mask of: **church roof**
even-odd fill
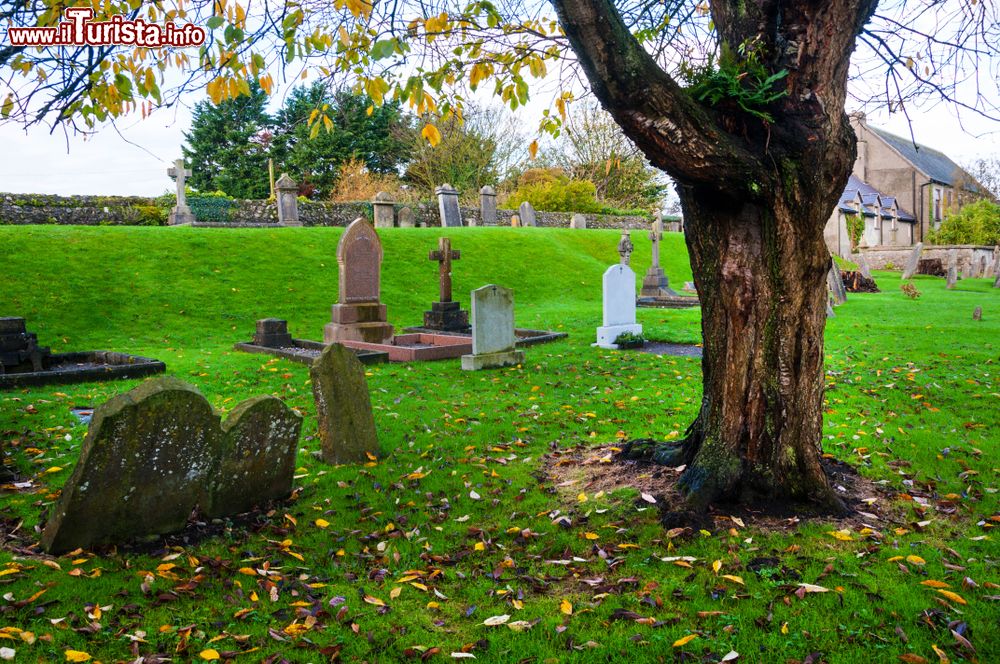
[[[945,154],[926,146],[914,143],[911,139],[900,137],[876,127],[867,124],[867,127],[918,169],[924,173],[932,180],[939,183],[951,186],[955,185],[956,180],[961,179],[964,188],[973,192],[978,192],[979,188],[972,177],[967,174],[961,167]]]
[[[854,175],[851,174],[839,201],[839,210],[846,214],[854,214],[859,211],[852,206],[860,197],[861,213],[871,217],[879,215],[883,218],[892,219],[892,208],[896,201],[894,197],[880,192],[875,188]],[[906,222],[915,222],[915,217],[909,212],[897,204],[898,220]]]

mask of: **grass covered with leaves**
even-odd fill
[[[73,385],[0,393],[0,427],[12,463],[26,484],[2,493],[4,543],[0,555],[0,648],[14,649],[17,661],[206,661],[384,661],[473,657],[487,661],[733,661],[766,662],[1000,661],[1000,549],[997,545],[1000,432],[1000,293],[985,280],[965,280],[947,292],[942,279],[916,278],[920,299],[906,298],[895,273],[876,273],[882,293],[852,295],[828,324],[825,451],[884,488],[850,521],[778,519],[722,506],[703,524],[667,529],[660,523],[657,467],[635,488],[597,488],[615,465],[601,462],[610,447],[628,438],[677,438],[694,415],[701,397],[699,360],[591,348],[600,319],[601,273],[616,260],[616,232],[527,229],[447,229],[463,259],[454,264],[455,292],[467,308],[469,290],[490,282],[515,288],[517,325],[569,332],[569,339],[528,349],[525,365],[500,371],[462,372],[457,361],[368,367],[368,378],[381,444],[380,457],[363,466],[330,467],[317,459],[316,419],[306,366],[230,349],[251,336],[255,318],[286,317],[294,336],[318,339],[336,298],[338,229],[229,230],[142,228],[0,227],[0,314],[25,316],[41,342],[57,351],[108,348],[165,360],[170,374],[194,384],[223,412],[255,394],[275,394],[305,415],[294,498],[265,513],[202,526],[168,539],[51,559],[33,548],[49,507],[70,474],[86,432],[69,409],[97,405],[138,382]],[[416,324],[437,293],[436,264],[425,258],[443,229],[380,230],[385,252],[383,299],[396,326]],[[638,310],[648,339],[696,343],[698,311]],[[691,277],[681,236],[668,233],[661,248],[665,269],[675,287]],[[648,265],[649,240],[636,232],[633,266],[640,277]],[[975,306],[983,306],[983,321],[972,321]]]

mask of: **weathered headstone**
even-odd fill
[[[514,329],[513,291],[496,285],[489,284],[471,292],[472,340],[472,354],[461,356],[461,366],[463,370],[476,370],[516,365],[524,361],[524,352],[516,349],[516,340]]]
[[[480,213],[482,226],[491,226],[496,225],[497,217],[496,191],[492,186],[486,185],[480,189]]]
[[[827,318],[835,317],[835,315],[832,304],[832,299],[828,296],[826,304],[826,314]]]
[[[524,227],[537,227],[537,219],[535,210],[529,201],[523,201],[518,209],[520,221],[520,225]]]
[[[630,231],[626,229],[623,229],[618,245],[617,250],[620,256],[620,264],[627,266],[630,264],[630,256],[634,248],[633,244],[630,237]]]
[[[577,229],[587,229],[587,219],[585,215],[578,213],[572,215],[570,222],[570,228]]]
[[[340,344],[330,344],[314,362],[310,371],[317,412],[318,426],[323,460],[334,465],[366,461],[368,453],[373,455],[378,452],[378,442],[370,397],[363,367],[354,352]]]
[[[115,397],[96,408],[75,469],[63,489],[42,534],[42,547],[52,553],[124,541],[139,536],[162,534],[182,529],[196,506],[212,517],[244,512],[265,501],[286,496],[290,493],[301,418],[273,396],[254,399],[238,405],[224,425],[207,400],[192,386],[172,377],[153,379],[126,393]]]
[[[435,190],[438,200],[441,223],[441,227],[462,227],[461,213],[458,200],[459,192],[450,185],[446,183]]]
[[[212,474],[211,483],[211,501],[204,508],[206,516],[213,518],[242,513],[261,503],[284,498],[291,492],[297,447],[303,418],[274,396],[259,396],[240,403],[228,416],[222,424],[220,459]]]
[[[286,320],[274,318],[267,318],[256,320],[256,330],[253,339],[254,345],[272,348],[288,348],[294,346],[294,342],[288,330]]]
[[[977,306],[974,310],[972,318],[975,321],[982,321],[982,306]]]
[[[845,303],[847,299],[847,293],[839,266],[836,261],[831,258],[830,265],[828,272],[828,286],[834,307]]]
[[[298,186],[287,173],[282,175],[275,184],[279,224],[286,226],[301,226],[302,224],[299,218],[297,194],[298,192]]]
[[[185,179],[193,174],[191,170],[184,168],[184,159],[176,159],[172,167],[168,169],[168,175],[176,180],[176,204],[172,209],[168,217],[168,225],[174,225],[189,224],[194,222],[195,218],[190,208],[186,203]]]
[[[976,271],[975,278],[983,278],[988,276],[988,261],[986,255],[980,257]]]
[[[511,227],[521,227],[521,219],[518,214],[514,214],[511,218]]]
[[[324,343],[331,343],[343,340],[350,340],[374,343],[383,343],[392,337],[393,327],[387,323],[387,307],[380,302],[380,274],[383,252],[378,235],[366,220],[359,218],[350,224],[340,239],[337,249],[337,258],[339,270],[339,302],[332,307],[332,322],[324,327]]]
[[[947,276],[946,289],[953,289],[957,283],[958,273],[958,259],[957,250],[953,249],[949,251],[948,257]]]
[[[871,269],[865,252],[861,251],[858,255],[857,265],[858,263],[858,270],[862,276],[868,279],[871,279]]]
[[[0,317],[0,374],[27,370],[39,372],[44,370],[46,362],[51,355],[50,348],[38,346],[37,334],[26,331],[26,319],[19,317]]]
[[[651,243],[651,265],[644,276],[639,296],[655,298],[666,296],[677,296],[676,292],[669,287],[669,280],[660,264],[660,242],[662,238],[662,222],[658,216],[652,226],[649,236]]]
[[[459,302],[452,300],[452,261],[461,259],[460,251],[451,249],[451,242],[449,238],[440,237],[438,250],[429,252],[429,260],[437,261],[439,266],[439,301],[432,303],[432,310],[424,312],[424,328],[446,331],[465,331],[469,328],[468,319],[468,313],[461,309]]]
[[[372,203],[373,207],[373,216],[375,228],[392,228],[394,225],[394,205],[391,195],[386,192],[377,192],[375,199]]]
[[[993,285],[993,288],[1000,288],[1000,269],[998,269],[996,275]]]
[[[914,248],[905,265],[901,278],[903,280],[911,279],[916,272],[918,267],[923,246],[923,242],[919,242]]]
[[[415,227],[414,214],[412,208],[408,207],[403,207],[399,212],[399,228],[411,228]]]
[[[597,346],[609,349],[618,349],[615,341],[621,333],[630,333],[637,336],[642,335],[642,325],[636,323],[636,275],[626,263],[619,263],[608,268],[603,275],[603,326],[597,328]]]

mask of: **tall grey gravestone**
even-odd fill
[[[497,219],[496,191],[491,185],[484,185],[480,191],[480,201],[481,223],[485,226],[491,226],[496,225]]]
[[[377,192],[375,199],[372,203],[373,208],[374,228],[392,228],[394,225],[394,204],[390,195],[386,192]]]
[[[958,257],[957,250],[953,249],[948,252],[947,276],[946,289],[953,289],[956,285],[958,274]]]
[[[585,215],[578,213],[572,215],[570,222],[570,228],[575,229],[587,229],[587,219]]]
[[[903,281],[913,277],[917,270],[923,246],[923,242],[919,242],[914,248],[905,265],[901,278]]]
[[[630,333],[637,336],[642,334],[642,325],[636,323],[636,275],[628,265],[621,263],[608,267],[603,276],[603,326],[597,328],[597,346],[608,349],[617,349],[616,339],[623,333]]]
[[[211,517],[241,513],[266,500],[290,494],[301,419],[276,398],[264,397],[240,404],[223,425],[207,400],[193,386],[169,377],[149,380],[128,393],[116,396],[96,409],[81,450],[80,457],[47,522],[41,538],[44,550],[54,553],[124,541],[137,536],[162,534],[182,529],[196,506]]]
[[[450,185],[446,183],[435,190],[438,200],[441,223],[441,227],[462,227],[461,213],[458,198],[459,192]]]
[[[172,209],[167,220],[169,225],[176,225],[189,224],[195,222],[195,217],[186,202],[185,182],[187,177],[192,175],[191,170],[185,168],[183,159],[178,159],[174,161],[174,166],[168,169],[168,175],[175,179],[176,187],[176,204]]]
[[[867,255],[864,251],[860,251],[858,257],[857,263],[860,274],[867,279],[871,279],[871,272],[870,265],[867,259]]]
[[[310,374],[317,411],[318,426],[323,460],[328,463],[335,464],[362,462],[378,452],[378,442],[370,398],[364,368],[354,352],[340,344],[329,344],[312,364]]]
[[[299,218],[297,197],[298,187],[297,183],[287,174],[283,174],[275,183],[278,216],[279,224],[283,226],[303,226]]]
[[[530,202],[524,200],[519,207],[519,212],[520,226],[525,227],[536,227],[537,223],[536,212]]]
[[[843,280],[842,274],[836,261],[831,258],[831,264],[828,273],[828,286],[832,300],[834,306],[838,306],[847,302],[847,292]]]
[[[472,344],[472,354],[461,356],[461,366],[463,370],[476,370],[516,365],[523,362],[525,355],[523,351],[516,350],[516,340],[514,324],[513,290],[491,284],[482,287],[471,292]]]

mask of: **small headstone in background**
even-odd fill
[[[982,306],[977,306],[974,310],[972,318],[975,321],[982,321]]]
[[[275,183],[278,218],[279,224],[285,226],[301,226],[302,224],[299,218],[297,194],[298,194],[298,185],[285,172]]]
[[[403,207],[399,212],[399,228],[411,228],[415,227],[414,215],[413,210],[409,207]]]
[[[192,176],[192,170],[184,168],[184,159],[176,159],[172,168],[168,168],[168,175],[176,180],[176,204],[169,213],[168,224],[173,225],[189,224],[194,222],[195,218],[190,208],[186,203],[186,199],[185,182],[186,178]]]
[[[496,225],[497,218],[496,191],[491,185],[484,185],[480,191],[480,213],[482,226],[491,226]]]
[[[578,213],[572,215],[570,223],[570,228],[577,229],[587,229],[587,219],[585,215]]]
[[[916,272],[918,267],[923,246],[923,242],[919,242],[914,248],[905,265],[901,278],[903,280],[911,279]]]
[[[871,279],[871,271],[869,263],[867,259],[866,253],[862,251],[859,255],[857,263],[858,265],[858,269],[862,276],[867,279]]]
[[[450,185],[446,183],[435,190],[438,200],[441,223],[441,227],[462,227],[462,222],[458,198],[459,192]]]
[[[364,368],[353,351],[340,344],[333,343],[327,346],[309,369],[317,411],[318,427],[323,460],[332,464],[341,464],[368,461],[368,454],[375,455],[378,451],[378,443],[371,403]]]
[[[536,213],[530,202],[525,201],[519,206],[519,210],[520,225],[526,227],[537,227],[537,222]]]
[[[516,339],[514,329],[514,311],[513,290],[491,284],[474,290],[471,294],[472,342],[472,354],[461,356],[461,366],[463,370],[476,370],[516,365],[524,361],[524,352],[516,349]]]
[[[391,195],[386,192],[378,192],[372,204],[373,208],[374,228],[390,228],[394,227],[394,205]]]
[[[846,302],[847,298],[847,293],[843,282],[843,278],[838,265],[836,261],[831,258],[831,265],[828,271],[828,286],[834,306],[838,306]]]
[[[256,330],[252,342],[254,345],[272,348],[289,348],[295,346],[292,338],[288,331],[286,320],[274,318],[256,320]]]
[[[828,318],[835,317],[835,315],[832,304],[832,300],[828,296],[826,306],[826,315]]]
[[[947,277],[946,289],[953,289],[957,283],[958,275],[958,267],[957,263],[958,261],[957,250],[953,249],[949,251],[948,258]]]
[[[658,215],[649,233],[651,244],[651,265],[644,276],[639,296],[646,298],[654,298],[666,296],[672,297],[678,295],[669,286],[669,279],[660,265],[660,242],[662,238],[662,222]]]
[[[616,340],[621,333],[630,333],[637,336],[642,334],[642,325],[636,322],[636,275],[626,263],[620,263],[609,267],[604,273],[602,282],[603,290],[603,325],[597,328],[597,346],[608,349],[617,349]]]
[[[521,219],[518,214],[514,214],[511,218],[511,227],[521,227]]]
[[[269,395],[252,398],[241,403],[229,413],[222,425],[220,460],[211,476],[211,501],[203,510],[208,518],[222,517],[246,512],[256,505],[288,496],[292,487],[297,447],[303,418],[279,399]]]
[[[634,248],[634,246],[630,238],[630,231],[627,229],[622,229],[621,236],[618,245],[617,250],[620,255],[620,264],[626,266],[630,265],[630,256]]]
[[[686,292],[697,293],[697,289],[695,283],[691,281],[685,281],[682,290]]]

